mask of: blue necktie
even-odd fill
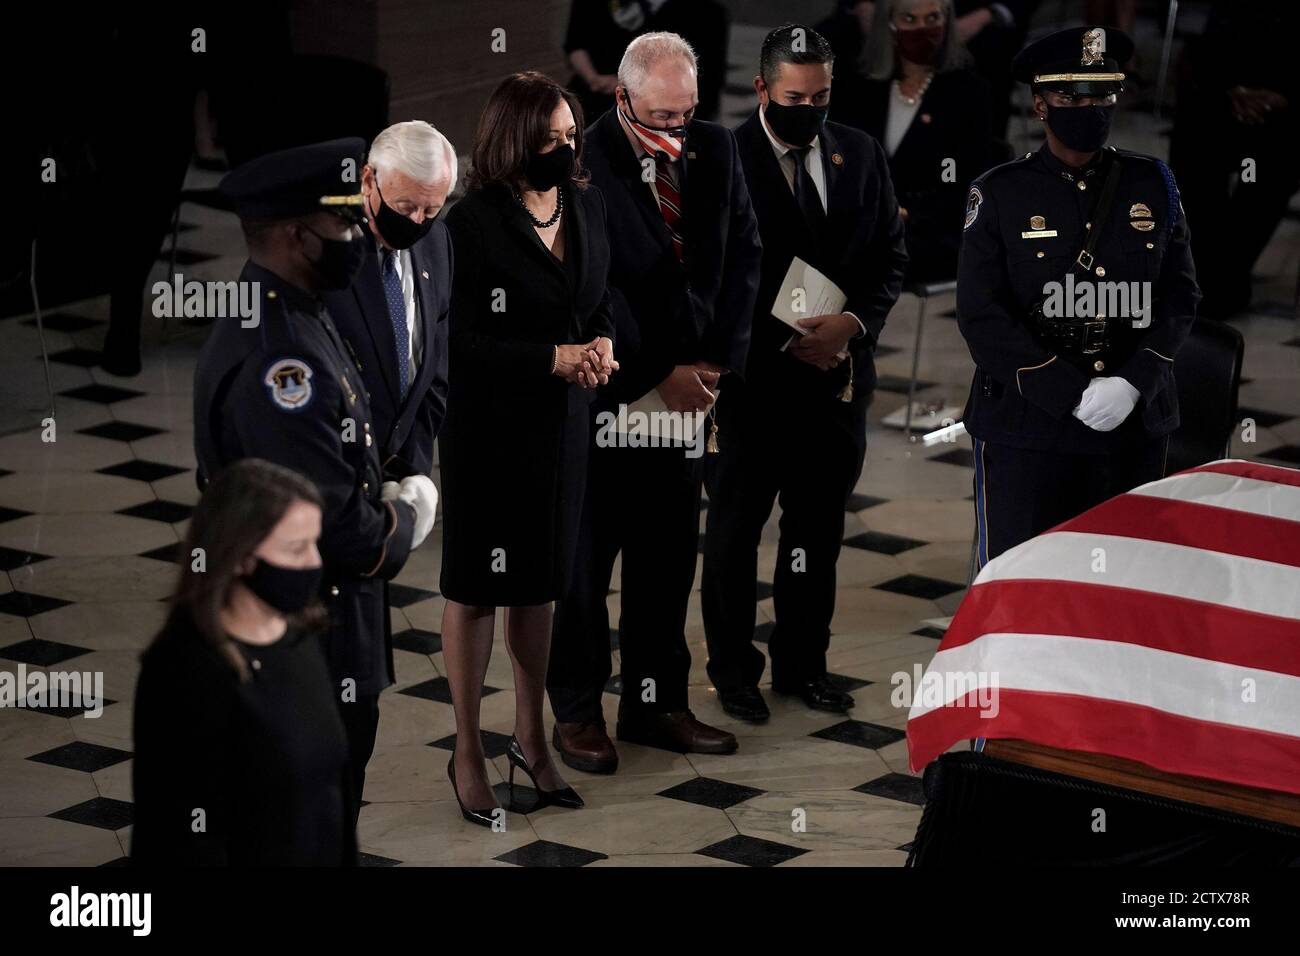
[[[395,335],[397,359],[401,395],[404,397],[409,385],[409,354],[410,346],[405,304],[401,279],[397,271],[397,251],[385,250],[382,270],[384,287],[390,319]]]

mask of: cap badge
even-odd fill
[[[1080,62],[1082,66],[1089,66],[1103,61],[1105,50],[1105,30],[1101,28],[1093,28],[1084,32],[1082,39],[1082,54]]]
[[[1041,230],[1045,228],[1045,218],[1040,215],[1035,215],[1030,218],[1029,223],[1032,230]]]

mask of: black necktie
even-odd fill
[[[806,168],[806,159],[812,146],[791,148],[790,152],[795,162],[793,184],[794,196],[815,239],[819,239],[826,220],[826,213],[814,183]]]

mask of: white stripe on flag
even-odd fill
[[[1144,539],[1085,532],[1057,531],[1038,536],[1009,550],[986,565],[974,581],[977,585],[1000,580],[1052,580],[1128,588],[1210,603],[1285,618],[1300,619],[1300,568],[1256,559]],[[1104,571],[1094,570],[1094,565],[1104,558]]]
[[[971,642],[938,652],[929,666],[909,714],[909,721],[938,708],[936,697],[943,697],[944,706],[978,686],[1080,696],[1140,705],[1199,720],[1300,737],[1300,677],[1203,659],[1128,643],[1071,636],[992,633]],[[1243,701],[1247,679],[1254,681],[1253,700]],[[925,692],[925,682],[932,682],[933,691]],[[946,693],[950,684],[956,684],[955,693]]]
[[[1197,472],[1160,480],[1132,490],[1129,494],[1178,500],[1293,521],[1300,521],[1300,487],[1262,480],[1214,472]]]

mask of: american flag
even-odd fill
[[[1120,756],[1169,772],[1300,794],[1300,470],[1228,459],[1192,469],[1122,494],[997,557],[981,570],[914,693],[907,729],[911,768],[917,772],[955,743],[972,738],[1015,738],[1057,748]]]

